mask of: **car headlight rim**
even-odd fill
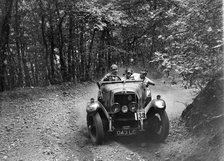
[[[164,106],[166,106],[164,101],[162,100],[155,100],[155,105],[156,107],[162,109],[166,107]]]
[[[99,106],[100,105],[96,102],[92,103],[91,102],[88,106],[87,104],[87,109],[86,110],[90,112],[95,111]]]
[[[112,113],[116,113],[120,112],[121,108],[119,103],[114,103],[112,106],[111,111]]]
[[[128,106],[125,105],[121,107],[121,109],[123,113],[127,113],[128,111]]]
[[[130,108],[128,109],[132,112],[136,112],[138,108],[138,104],[135,102],[131,102],[128,107]],[[134,106],[134,110],[133,108]]]

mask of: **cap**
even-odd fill
[[[141,73],[141,74],[145,76],[147,75],[147,71],[143,70],[139,72]]]
[[[115,70],[119,67],[115,64],[111,65],[111,70]]]
[[[132,69],[131,68],[127,68],[125,72],[128,73],[133,73]]]

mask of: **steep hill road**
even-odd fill
[[[170,121],[171,126],[169,135],[165,142],[161,143],[156,143],[149,139],[146,139],[139,136],[125,137],[120,137],[113,138],[106,142],[101,146],[96,146],[92,144],[88,136],[86,125],[86,113],[85,109],[87,102],[92,97],[96,98],[97,92],[97,86],[93,83],[85,83],[76,85],[71,85],[53,86],[46,88],[21,89],[2,93],[0,96],[1,115],[0,120],[0,160],[11,161],[63,161],[106,160],[110,161],[113,160],[145,160],[164,161],[184,160],[196,147],[196,143],[194,144],[194,139],[190,136],[179,118],[186,105],[192,101],[193,95],[192,90],[188,90],[181,88],[177,85],[173,86],[168,85],[158,81],[156,86],[151,87],[153,98],[159,93],[167,103],[167,111]]]

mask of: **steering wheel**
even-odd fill
[[[119,76],[115,75],[111,76],[109,76],[102,81],[117,81],[112,79],[113,78],[117,78],[120,82],[122,80]]]
[[[119,77],[121,76],[115,75],[111,77],[114,77],[119,78],[117,79],[121,81],[122,79]]]

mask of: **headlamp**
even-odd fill
[[[127,113],[128,111],[128,107],[125,105],[121,107],[123,108],[121,109],[123,113]]]
[[[131,102],[129,105],[129,110],[132,112],[136,112],[138,107],[138,104],[135,102]]]
[[[100,105],[96,102],[92,103],[91,103],[88,105],[86,110],[90,112],[95,111],[99,106]]]
[[[118,103],[114,103],[111,108],[111,112],[114,113],[118,113],[120,110],[120,104]]]
[[[155,104],[157,108],[165,108],[165,106],[166,106],[164,101],[162,100],[155,100]]]

